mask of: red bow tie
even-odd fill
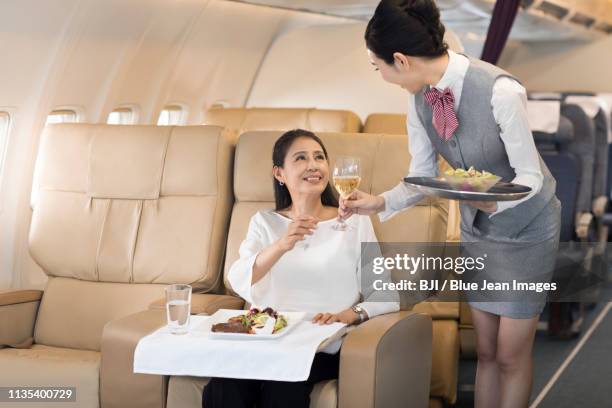
[[[447,88],[442,92],[435,88],[432,88],[424,92],[424,96],[426,100],[432,108],[432,123],[438,134],[443,140],[447,141],[451,138],[458,127],[459,123],[454,108],[454,96],[451,90]]]

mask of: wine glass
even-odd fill
[[[342,198],[346,199],[351,193],[357,189],[361,181],[360,174],[360,162],[359,158],[347,156],[338,156],[335,162],[333,170],[333,182],[334,186]],[[341,219],[331,227],[337,231],[344,231],[348,228],[344,220]]]

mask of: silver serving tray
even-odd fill
[[[402,180],[412,187],[429,196],[434,196],[448,199],[474,201],[514,201],[526,197],[531,191],[530,187],[517,184],[504,182],[499,182],[486,192],[477,192],[458,190],[453,189],[449,184],[439,178],[429,177],[407,177]]]

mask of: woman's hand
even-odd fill
[[[321,325],[327,324],[331,324],[335,322],[339,322],[344,323],[348,325],[354,324],[360,321],[360,316],[351,309],[347,309],[337,314],[327,313],[319,313],[315,315],[312,321],[313,323],[317,323]]]
[[[354,214],[368,215],[377,213],[385,209],[385,202],[383,196],[376,196],[357,190],[346,198],[340,198],[338,216],[343,219],[347,219]]]
[[[468,201],[467,203],[472,206],[484,212],[489,213],[493,213],[497,211],[497,202],[493,201]]]
[[[293,220],[290,224],[284,236],[277,241],[277,245],[280,250],[284,252],[288,252],[294,248],[296,243],[305,239],[304,235],[312,235],[317,226],[318,220],[314,217],[306,215],[302,215]]]

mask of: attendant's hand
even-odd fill
[[[468,201],[467,203],[472,206],[484,212],[489,213],[493,213],[497,211],[497,202],[493,201]]]
[[[345,220],[354,214],[368,215],[377,213],[385,209],[385,199],[381,196],[376,196],[357,190],[346,198],[340,198],[339,207],[339,217]]]
[[[348,325],[354,324],[360,321],[360,316],[351,309],[347,309],[337,314],[325,313],[319,313],[315,315],[312,321],[313,323],[317,323],[320,325],[326,325],[331,324],[335,322],[339,322],[344,323]]]
[[[318,220],[314,217],[306,215],[302,215],[293,220],[290,224],[284,236],[278,240],[276,244],[281,251],[286,252],[292,250],[297,242],[305,239],[304,235],[312,235],[317,226]]]

